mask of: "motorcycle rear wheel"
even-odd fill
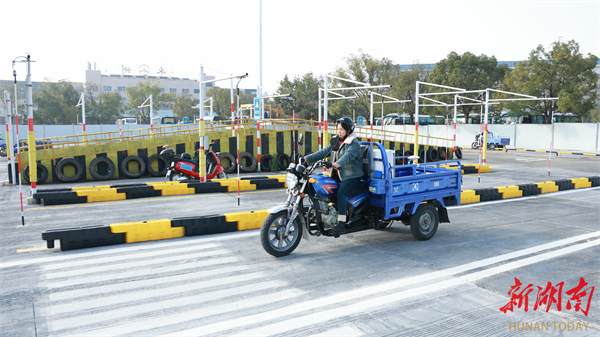
[[[283,210],[273,214],[269,214],[261,226],[260,239],[264,250],[271,255],[278,257],[286,256],[293,252],[301,241],[302,233],[301,225],[297,219],[294,220],[293,227],[288,236],[283,237],[287,221],[287,210]]]
[[[170,176],[169,175],[169,180],[172,181],[179,181],[179,180],[182,176],[179,172],[173,171],[172,172]]]
[[[219,179],[228,179],[228,178],[227,174],[223,171],[224,172],[219,173],[216,178]]]
[[[479,143],[477,142],[473,142],[471,146],[472,149],[478,149],[479,147]]]

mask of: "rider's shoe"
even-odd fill
[[[345,223],[346,222],[340,221],[333,227],[332,231],[334,235],[336,238],[339,237],[340,234],[344,234],[346,232]]]

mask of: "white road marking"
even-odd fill
[[[154,275],[160,272],[163,273],[171,273],[181,271],[186,271],[195,268],[213,266],[221,264],[229,264],[239,261],[234,257],[224,257],[226,258],[211,259],[199,261],[191,263],[186,263],[175,265],[170,265],[151,268],[147,268],[143,270],[135,270],[123,272],[116,274],[106,273],[108,274],[93,274],[84,278],[75,278],[46,284],[47,288],[57,288],[77,285],[81,285],[106,281],[111,281],[116,282],[127,278]]]
[[[150,266],[161,263],[178,262],[184,262],[188,260],[206,257],[211,257],[219,255],[229,254],[230,252],[223,250],[212,250],[214,251],[203,252],[192,254],[186,254],[179,256],[171,256],[160,258],[156,258],[144,261],[132,261],[115,264],[106,265],[81,269],[69,270],[60,272],[56,271],[48,274],[46,274],[46,279],[54,279],[59,278],[79,276],[87,274],[100,273],[110,273],[117,274],[126,269],[137,268],[145,266]]]

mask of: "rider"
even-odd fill
[[[363,174],[362,165],[360,159],[360,144],[354,131],[354,124],[349,117],[343,117],[337,120],[337,135],[341,144],[338,150],[333,152],[332,163],[333,171],[331,177],[341,183],[337,192],[338,216],[338,224],[333,228],[333,232],[339,234],[345,232],[346,215],[347,209],[346,196],[359,186]],[[315,162],[325,157],[331,149],[331,144],[321,150],[304,158],[309,163]]]

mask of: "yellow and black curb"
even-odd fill
[[[161,182],[130,184],[120,184],[69,188],[45,189],[33,194],[38,204],[42,203],[46,206],[123,200],[128,199],[146,198],[160,196],[168,196],[228,192],[236,192],[238,187],[237,178],[230,179],[216,179],[205,183],[195,182]],[[285,175],[276,175],[263,177],[246,177],[240,179],[240,191],[247,191],[267,189],[285,188]],[[462,165],[462,174],[477,174],[480,166],[475,164]],[[487,165],[481,165],[481,173],[491,172],[491,168]],[[457,169],[457,165],[452,166],[439,166],[448,169]]]
[[[467,164],[465,165],[461,165],[461,173],[464,174],[477,174],[481,168],[481,173],[487,173],[491,172],[491,168],[487,165]],[[451,169],[457,170],[458,166],[458,165],[440,165],[440,168]]]
[[[563,154],[575,155],[590,156],[600,156],[600,154],[592,153],[574,152],[558,152],[558,156],[561,156]]]
[[[525,149],[514,149],[515,151],[528,152],[546,153],[552,152],[550,153],[557,155],[558,157],[559,153],[556,151],[539,150]]]
[[[60,247],[62,251],[127,243],[150,241],[188,236],[195,236],[222,233],[260,228],[268,214],[266,210],[251,211],[180,218],[153,220],[113,224],[106,226],[93,226],[44,231],[41,235],[43,240],[47,241],[47,248],[54,248],[54,240],[60,240]],[[600,176],[585,178],[565,179],[531,184],[527,184],[481,189],[461,191],[461,204],[465,204],[521,197],[574,189],[594,187],[600,186]]]
[[[233,192],[238,190],[238,181],[236,177],[235,179],[216,179],[205,183],[197,182],[156,182],[141,184],[121,184],[98,186],[66,188],[43,190],[32,195],[40,204],[43,200],[44,205],[56,205],[110,201],[151,197],[226,192]],[[255,177],[246,177],[240,179],[240,191],[281,188],[285,188],[285,175],[273,175],[275,176]]]

